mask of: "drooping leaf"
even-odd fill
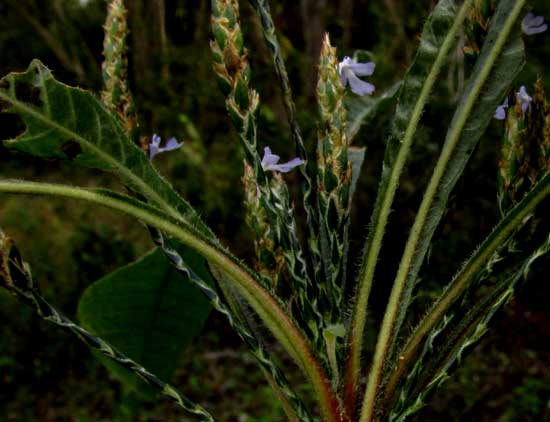
[[[164,381],[168,381],[177,367],[182,351],[200,331],[210,311],[210,307],[207,300],[195,286],[172,266],[161,250],[156,249],[139,260],[119,269],[90,285],[83,294],[79,304],[78,315],[82,325],[114,346],[126,355],[150,370]],[[204,266],[204,261],[195,253],[190,253],[187,258],[194,261],[194,268],[208,281],[210,277]],[[133,375],[129,379],[127,370],[112,364],[108,364],[114,373],[135,387],[139,387]]]
[[[130,188],[144,196],[149,201],[176,218],[184,219],[212,239],[214,235],[188,203],[176,193],[170,185],[155,169],[147,157],[127,136],[120,120],[106,110],[102,104],[90,93],[84,90],[68,86],[55,80],[51,71],[38,60],[34,60],[24,73],[11,73],[0,80],[0,101],[1,111],[18,114],[26,126],[26,131],[13,140],[4,141],[4,146],[40,157],[69,159],[79,164],[117,173]]]
[[[264,324],[311,380],[314,387],[317,400],[324,413],[329,415],[337,406],[337,401],[330,388],[326,374],[314,354],[308,341],[285,310],[283,304],[260,285],[256,275],[218,243],[214,243],[185,222],[171,217],[157,208],[125,195],[103,189],[86,189],[66,185],[32,182],[21,180],[0,180],[0,192],[34,194],[46,194],[82,200],[123,212],[140,219],[149,226],[153,226],[208,258],[209,265],[219,267],[244,299],[261,319]],[[201,288],[210,299],[211,290],[206,291]]]
[[[120,367],[140,378],[150,390],[169,398],[178,406],[199,418],[203,422],[213,422],[212,416],[201,406],[194,403],[180,393],[170,385],[161,380],[154,374],[122,353],[102,338],[94,335],[82,327],[76,324],[60,312],[41,296],[33,281],[29,265],[23,260],[19,251],[12,240],[0,230],[0,287],[7,289],[11,294],[24,304],[32,309],[44,320],[76,336],[90,348],[112,364],[116,364]]]
[[[298,398],[289,387],[282,373],[274,363],[263,346],[241,326],[221,300],[220,296],[197,276],[182,259],[178,251],[182,244],[188,245],[209,257],[209,265],[213,268],[218,267],[256,313],[288,352],[304,370],[317,389],[316,396],[320,405],[335,408],[336,404],[331,398],[326,375],[313,355],[309,345],[301,333],[285,313],[281,304],[266,291],[260,287],[252,272],[225,250],[214,244],[184,222],[176,220],[150,205],[143,203],[137,199],[103,189],[84,189],[71,186],[31,182],[20,180],[0,180],[0,192],[35,194],[47,194],[88,201],[94,204],[108,207],[139,218],[149,226],[162,231],[162,237],[153,234],[154,239],[163,249],[178,271],[183,272],[201,291],[208,299],[213,307],[224,315],[230,324],[247,343],[251,350],[262,366],[275,380],[286,398],[293,406],[300,419],[308,422],[307,411]],[[176,246],[170,242],[166,243],[167,236],[175,240]],[[321,404],[321,396],[328,401]]]
[[[7,146],[42,157],[70,158],[77,163],[115,172],[119,174],[125,183],[172,217],[178,219],[182,213],[191,229],[196,229],[218,246],[217,240],[209,229],[200,220],[195,212],[156,171],[143,152],[128,139],[120,123],[116,117],[108,113],[94,96],[82,90],[69,87],[56,81],[48,69],[38,61],[34,61],[25,73],[8,75],[0,85],[0,98],[6,107],[3,111],[19,113],[27,127],[27,131],[15,140],[6,142]],[[111,192],[100,191],[101,193],[132,204],[141,207],[139,203],[129,198],[123,198]],[[264,365],[272,375],[277,368]],[[277,382],[284,383],[280,375],[273,375]],[[285,385],[285,394],[290,397],[293,393]],[[174,240],[178,245],[178,252],[186,246]],[[292,403],[299,407],[297,396]],[[298,409],[299,414],[305,415],[304,409]]]

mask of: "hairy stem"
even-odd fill
[[[429,334],[441,320],[455,302],[466,290],[475,279],[478,273],[497,250],[514,232],[518,227],[522,225],[525,217],[529,215],[540,202],[550,194],[550,175],[546,175],[523,200],[518,203],[500,222],[494,229],[492,233],[486,238],[445,290],[442,296],[436,301],[413,333],[400,353],[398,363],[387,384],[385,391],[385,400],[390,400],[394,393],[408,366],[414,358],[420,346]]]
[[[0,180],[0,192],[53,195],[83,200],[123,212],[157,228],[192,248],[223,270],[226,275],[233,281],[240,294],[246,299],[275,337],[303,370],[312,384],[318,404],[325,420],[329,422],[337,422],[341,421],[337,400],[326,375],[312,351],[308,342],[279,304],[264,288],[260,286],[251,274],[231,256],[217,247],[185,224],[161,213],[157,209],[135,201],[125,201],[122,195],[109,195],[97,191],[63,185],[9,180]]]
[[[362,409],[361,422],[366,422],[372,419],[378,390],[389,351],[399,331],[398,314],[404,312],[410,303],[410,295],[404,295],[409,283],[415,282],[409,276],[415,260],[422,260],[424,255],[418,252],[420,241],[440,183],[445,174],[450,159],[461,136],[462,131],[488,77],[495,62],[503,49],[509,35],[524,5],[525,0],[518,0],[508,17],[483,68],[477,76],[471,94],[465,104],[460,115],[456,121],[455,129],[445,144],[433,174],[430,180],[408,239],[405,249],[392,290],[379,335]]]
[[[375,208],[378,212],[373,217],[373,227],[363,257],[363,265],[361,269],[350,338],[350,354],[347,366],[347,378],[345,392],[348,412],[354,412],[356,393],[360,372],[363,341],[366,324],[368,299],[370,294],[377,262],[382,245],[382,241],[401,173],[405,164],[423,110],[432,88],[448,54],[455,42],[456,37],[471,5],[472,1],[468,0],[463,4],[436,57],[416,102],[404,135],[401,141],[401,145],[394,164],[390,171],[387,183],[382,187],[383,191],[379,192]]]

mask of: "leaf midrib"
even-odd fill
[[[125,177],[135,183],[146,196],[158,204],[173,217],[182,221],[184,220],[178,211],[164,200],[164,198],[156,193],[145,181],[127,167],[121,162],[103,151],[85,138],[80,135],[76,132],[66,128],[51,119],[51,116],[46,116],[33,108],[20,101],[9,96],[0,91],[0,98],[10,103],[15,107],[56,130],[72,138],[85,145],[104,161],[114,166]],[[72,102],[72,92],[69,93],[70,97]],[[93,114],[97,115],[97,111]]]

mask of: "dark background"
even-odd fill
[[[157,157],[156,164],[237,256],[251,261],[254,247],[244,222],[241,187],[242,151],[224,108],[224,99],[217,88],[210,60],[209,0],[132,0],[128,2],[130,31],[129,78],[144,134],[158,133],[165,139],[173,135],[186,143],[182,151]],[[2,291],[0,297],[0,420],[17,421],[177,420],[182,415],[166,403],[143,403],[123,389],[76,339],[41,321]],[[420,416],[421,420],[511,421],[550,420],[550,326],[548,260],[541,260],[518,296],[493,320],[493,328]],[[412,59],[423,22],[435,2],[392,0],[285,0],[270,3],[295,95],[300,121],[309,150],[315,149],[315,62],[324,30],[328,31],[341,56],[350,55],[357,49],[371,51],[377,67],[371,79],[380,94],[401,78]],[[47,198],[1,196],[0,221],[4,230],[17,241],[46,297],[70,315],[74,315],[81,291],[101,276],[145,253],[152,245],[140,224],[103,210]],[[0,75],[25,69],[33,58],[38,58],[54,71],[56,79],[97,92],[101,90],[101,54],[106,1],[91,0],[82,5],[78,0],[1,0],[0,5]],[[174,382],[183,392],[205,406],[220,421],[283,421],[283,412],[245,348],[222,320],[212,313],[202,336],[185,352]],[[444,222],[438,230],[414,309],[420,314],[496,221],[496,153],[503,126],[496,121],[491,124],[453,196]],[[447,67],[428,104],[395,206],[372,301],[371,344],[386,300],[395,267],[450,118],[460,90],[459,69],[451,64]],[[247,2],[241,2],[242,24],[250,54],[254,86],[261,94],[260,143],[271,147],[285,159],[294,157],[281,99],[258,22]],[[358,134],[354,144],[369,147],[357,194],[352,223],[352,257],[360,252],[376,190],[389,115],[381,117]],[[108,175],[73,167],[68,163],[38,160],[9,152],[0,146],[0,176],[46,181],[63,181],[86,186],[119,186]],[[538,75],[550,90],[550,32],[526,38],[528,64],[517,81],[530,91]],[[16,135],[21,128],[11,115],[0,115],[0,140]],[[546,0],[534,1],[535,11],[550,20],[550,6]],[[139,410],[131,416],[130,407]]]

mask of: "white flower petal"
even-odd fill
[[[347,75],[348,68],[351,61],[351,60],[347,55],[338,65],[338,71],[340,76],[341,82],[343,86],[346,86],[348,76]]]
[[[375,69],[375,63],[373,62],[368,62],[366,63],[355,63],[348,65],[349,69],[350,69],[358,76],[369,76],[373,74]]]
[[[160,153],[174,150],[182,146],[184,142],[179,143],[175,138],[170,138],[167,143],[164,147],[160,147],[161,140],[160,136],[155,134],[152,136],[152,140],[149,146],[149,159],[152,160],[154,156]]]
[[[519,91],[517,94],[518,97],[520,102],[530,102],[532,101],[532,97],[527,93],[525,86],[521,86]]]
[[[157,134],[153,134],[152,139],[151,145],[159,146],[161,141],[161,138]]]
[[[503,105],[499,105],[496,110],[494,116],[494,118],[500,120],[504,120],[506,117],[506,113],[505,108]]]
[[[273,154],[272,153],[269,147],[265,147],[264,150],[264,155],[262,159],[261,164],[263,169],[266,170],[271,166],[276,164],[280,159],[281,158],[277,155]]]
[[[272,154],[269,147],[264,147],[264,156],[261,163],[262,167],[264,171],[276,171],[285,173],[291,170],[297,166],[302,164],[305,162],[298,158],[294,158],[288,162],[280,164],[277,164],[280,158],[278,155]]]
[[[163,151],[171,151],[176,149],[182,146],[184,142],[182,141],[180,144],[176,139],[172,137],[167,141],[166,145],[163,149]]]
[[[544,17],[542,16],[534,16],[529,23],[529,26],[533,27],[534,26],[539,26],[543,24],[544,22]]]
[[[516,94],[517,101],[518,101],[521,107],[523,113],[525,114],[526,112],[530,107],[530,103],[532,102],[532,98],[527,92],[525,86],[521,86],[519,91]]]
[[[358,63],[353,59],[352,59],[347,56],[338,64],[338,69],[342,85],[345,87],[348,82],[353,92],[358,95],[372,94],[375,89],[374,85],[359,79],[358,76],[369,76],[373,74],[375,69],[375,63],[371,62],[363,63]]]
[[[548,29],[548,25],[544,23],[544,16],[536,16],[530,12],[524,17],[521,24],[522,30],[526,35],[532,35],[544,32]]]
[[[548,28],[547,24],[542,25],[537,27],[532,27],[526,32],[524,31],[525,33],[529,35],[533,35],[541,33],[546,31]]]
[[[346,72],[342,70],[339,71],[340,75],[340,79],[343,87],[344,86],[345,88],[347,81],[347,79]]]
[[[532,20],[535,16],[534,13],[530,12],[529,11],[525,17],[524,17],[522,21],[522,25],[529,25]]]
[[[529,102],[521,102],[521,109],[524,114],[526,113],[529,108],[530,104]]]
[[[149,159],[152,160],[154,156],[161,152],[158,147],[159,146],[153,145],[155,144],[150,144],[149,147]]]
[[[270,166],[269,170],[277,171],[285,173],[304,163],[304,161],[298,158],[295,158],[286,163],[278,164],[277,164]]]
[[[375,86],[367,82],[363,81],[353,74],[349,76],[349,81],[352,92],[360,96],[367,94],[372,94],[375,90]]]

